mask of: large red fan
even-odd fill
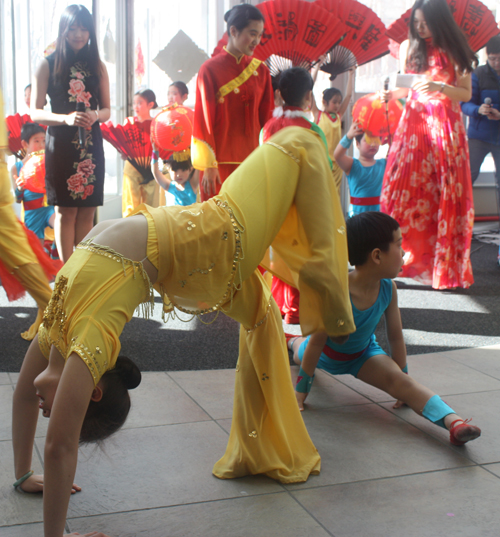
[[[389,40],[386,35],[386,27],[373,10],[355,0],[316,0],[316,3],[337,16],[341,20],[345,35],[341,42],[328,52],[327,61],[320,68],[330,74],[332,80],[339,74],[348,70],[356,65],[362,65],[389,53]]]
[[[12,153],[16,155],[19,159],[23,159],[27,152],[22,148],[21,141],[21,129],[24,124],[33,122],[28,114],[21,115],[17,112],[15,115],[7,116],[5,120],[8,133],[8,138],[9,148]],[[46,126],[41,125],[45,130]]]
[[[462,30],[466,36],[470,47],[475,52],[484,47],[489,40],[500,32],[492,12],[479,0],[446,0],[450,8],[450,10],[457,24]],[[409,37],[409,23],[411,12],[411,8],[388,27],[386,33],[388,37],[400,44]]]
[[[108,141],[114,147],[131,163],[142,176],[144,180],[142,184],[155,180],[151,170],[151,160],[152,146],[150,138],[150,134],[151,120],[141,122],[137,122],[132,118],[127,118],[125,124],[115,126],[110,122],[101,124],[101,129],[104,139]]]
[[[292,66],[299,66],[309,69],[314,62],[340,41],[344,34],[342,27],[338,18],[315,3],[302,0],[268,0],[255,6],[262,12],[264,19],[264,32],[260,44],[256,47],[254,56],[266,62],[273,77],[285,69]],[[227,34],[225,34],[218,44],[212,55],[218,54],[227,43]]]

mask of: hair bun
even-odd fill
[[[140,384],[142,377],[140,370],[137,366],[132,360],[127,357],[123,356],[118,356],[115,368],[117,372],[125,384],[126,388],[130,390],[136,388]]]

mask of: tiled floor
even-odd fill
[[[82,448],[76,480],[84,489],[71,498],[68,514],[68,530],[83,533],[98,530],[115,537],[234,537],[273,536],[348,537],[498,537],[500,533],[500,434],[498,415],[500,404],[500,346],[496,346],[409,357],[410,374],[438,393],[463,417],[471,417],[483,429],[483,436],[464,448],[450,446],[445,431],[416,416],[407,408],[393,411],[390,397],[349,377],[334,377],[319,371],[303,417],[322,458],[322,472],[302,484],[284,486],[265,477],[250,477],[234,480],[218,480],[210,474],[213,464],[224,452],[231,420],[234,374],[233,370],[147,373],[140,388],[133,395],[133,409],[126,427],[101,449]],[[29,537],[42,535],[42,497],[18,493],[10,485],[13,480],[10,422],[11,397],[17,374],[0,373],[0,537]],[[41,472],[45,422],[41,417],[34,458],[34,469]]]

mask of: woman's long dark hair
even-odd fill
[[[433,45],[443,50],[453,61],[459,71],[469,73],[474,69],[473,65],[478,59],[469,46],[465,36],[454,20],[446,0],[417,0],[412,9],[409,24],[409,46],[407,66],[415,72],[423,72],[428,69],[427,46],[426,41],[419,36],[414,25],[416,9],[422,11],[428,28],[432,36]]]
[[[76,24],[84,28],[89,31],[88,53],[86,59],[90,71],[100,79],[101,73],[101,61],[97,45],[97,41],[93,18],[87,8],[82,5],[78,5],[74,4],[67,7],[61,17],[59,24],[59,30],[55,54],[54,78],[58,82],[63,82],[67,75],[71,64],[71,60],[68,53],[70,49],[66,41],[66,37],[71,26]]]

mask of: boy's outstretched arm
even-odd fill
[[[385,312],[386,322],[386,328],[388,340],[390,348],[391,357],[401,369],[403,371],[407,373],[407,363],[406,346],[404,341],[400,311],[398,306],[397,293],[397,288],[395,282],[392,282],[393,288],[392,300]],[[401,400],[397,400],[393,407],[396,409],[401,407],[405,404]]]
[[[400,311],[398,306],[397,289],[395,282],[393,281],[392,299],[388,307],[385,312],[387,335],[392,359],[396,362],[401,369],[405,368],[407,355],[406,354],[406,346],[404,341]]]
[[[311,335],[304,353],[299,373],[300,377],[302,372],[303,372],[310,377],[314,377],[315,370],[323,349],[328,337],[327,333],[323,332],[318,332]],[[304,404],[306,397],[307,399],[308,392],[295,391],[295,392],[300,411],[304,411]]]

